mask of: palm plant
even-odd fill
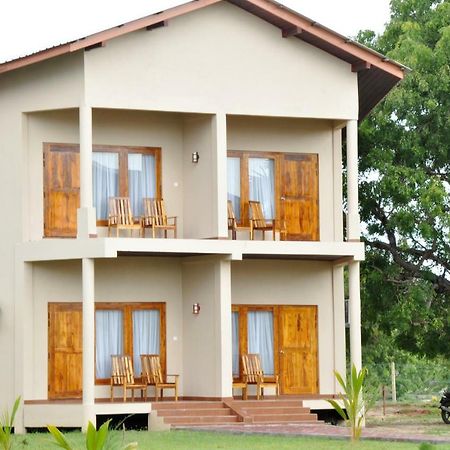
[[[93,424],[89,422],[86,434],[86,450],[129,450],[137,448],[137,443],[133,443],[123,446],[116,440],[112,439],[112,436],[109,432],[109,425],[112,420],[109,420],[102,425],[101,425],[98,432]],[[70,444],[65,436],[61,433],[57,427],[50,425],[46,427],[52,435],[55,441],[54,444],[66,450],[74,450],[74,447]]]
[[[365,377],[367,373],[367,368],[362,368],[359,372],[353,363],[351,370],[350,377],[345,381],[339,373],[335,371],[336,378],[343,389],[343,393],[339,393],[339,397],[343,404],[343,407],[334,400],[327,400],[344,420],[346,424],[351,430],[351,435],[352,441],[356,441],[360,438],[364,419],[366,411],[365,406],[365,402],[363,396],[363,386]]]
[[[13,445],[13,440],[12,433],[16,414],[20,404],[20,395],[15,401],[11,413],[8,411],[5,412],[0,419],[0,448],[3,450],[10,450]]]

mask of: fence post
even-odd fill
[[[392,388],[391,386],[392,398],[392,402],[394,402],[394,404],[397,400],[396,385],[396,379],[395,362],[391,362],[391,380]]]

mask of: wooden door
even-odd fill
[[[48,308],[48,352],[49,356],[48,369],[48,399],[74,398],[80,398],[82,394],[82,308],[81,303],[49,303]]]
[[[78,146],[66,144],[46,144],[44,151],[44,237],[76,237],[77,231],[77,210],[79,206],[80,172],[79,153]]]
[[[279,360],[281,393],[288,394],[318,393],[318,346],[317,323],[317,306],[279,306]]]
[[[282,169],[281,203],[283,211],[283,216],[286,223],[288,241],[289,240],[315,241],[319,240],[319,217],[318,154],[288,154],[283,154]]]

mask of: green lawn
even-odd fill
[[[215,433],[183,431],[160,432],[128,431],[125,435],[125,443],[138,442],[140,449],[183,450],[206,450],[219,449],[242,450],[266,450],[270,449],[283,450],[327,450],[331,449],[344,450],[352,449],[363,450],[400,450],[419,449],[419,444],[378,441],[362,441],[356,446],[352,446],[348,440],[335,440],[318,438],[279,436],[270,436]],[[46,450],[57,447],[51,444],[50,435],[42,433],[43,434],[30,434],[23,436],[17,436],[16,444],[18,449],[39,449]],[[67,433],[71,443],[81,450],[83,446],[84,438],[82,433]],[[423,450],[437,449],[442,450],[450,450],[450,445],[440,445],[427,447]],[[122,433],[116,431],[118,440],[122,440]]]

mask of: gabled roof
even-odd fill
[[[166,21],[188,13],[223,1],[227,1],[266,21],[279,28],[283,38],[294,36],[350,64],[352,71],[358,73],[359,109],[359,119],[364,118],[371,110],[403,77],[408,68],[350,39],[335,32],[273,0],[193,0],[193,1],[91,35],[72,42],[65,43],[33,54],[0,64],[0,74],[23,67],[64,54],[78,51],[83,49],[87,50],[104,45],[107,41],[125,34],[145,28],[149,29],[164,25]]]

